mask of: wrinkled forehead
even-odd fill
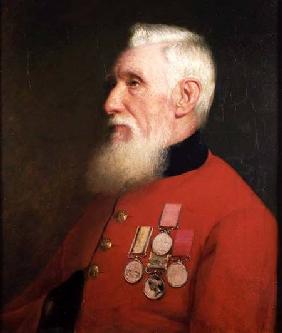
[[[167,61],[163,52],[161,44],[156,44],[152,45],[149,45],[132,48],[127,49],[120,54],[116,62],[113,67],[112,71],[117,77],[128,71],[146,75],[160,75],[165,72],[167,65]]]

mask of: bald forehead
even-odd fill
[[[162,46],[159,44],[155,45],[150,45],[133,48],[128,49],[121,53],[116,62],[113,68],[113,73],[117,76],[121,76],[128,72],[135,72],[139,75],[145,75],[150,74],[161,75],[165,70],[167,63],[163,52],[162,51]]]

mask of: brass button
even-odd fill
[[[88,270],[88,276],[92,278],[96,278],[98,276],[99,272],[99,268],[98,266],[93,264],[93,265],[90,266]]]
[[[100,248],[103,250],[107,250],[111,248],[112,244],[111,240],[107,238],[103,238],[100,243]]]
[[[116,212],[115,216],[114,216],[117,222],[121,223],[125,222],[128,217],[128,213],[124,210],[120,210]]]

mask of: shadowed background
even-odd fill
[[[218,79],[215,100],[204,136],[211,149],[230,163],[252,187],[272,211],[276,213],[277,127],[277,69],[276,0],[222,1],[177,1],[137,1],[43,0],[20,0],[2,5],[2,30],[3,34],[2,73],[2,140],[3,246],[3,302],[7,301],[19,292],[45,265],[68,230],[78,218],[91,198],[85,187],[84,176],[88,159],[93,149],[98,143],[104,131],[102,111],[103,91],[102,82],[106,69],[124,43],[128,26],[137,21],[153,23],[170,23],[184,26],[204,34],[212,47],[218,67]]]

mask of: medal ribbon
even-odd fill
[[[136,228],[136,232],[130,248],[129,255],[129,257],[134,256],[144,256],[146,253],[150,238],[152,234],[153,228],[149,226],[139,226]]]
[[[174,240],[174,244],[173,248],[172,255],[176,257],[188,257],[190,254],[194,236],[194,231],[190,229],[188,230],[178,230],[176,233]]]
[[[179,204],[176,204],[168,203],[166,204],[165,205],[162,214],[159,225],[162,228],[176,228],[178,224],[178,220],[180,212],[181,206],[183,205]]]

